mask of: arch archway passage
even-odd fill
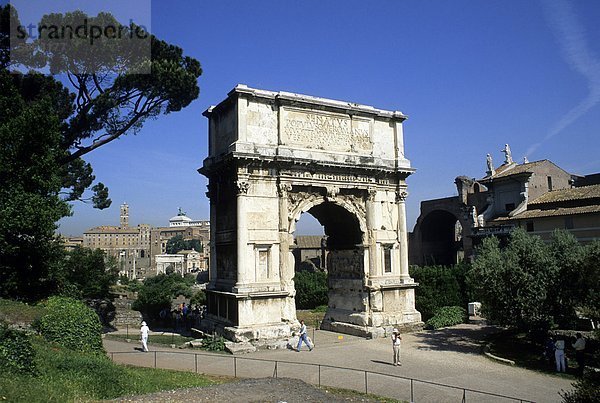
[[[458,218],[453,214],[447,211],[439,210],[435,210],[424,217],[420,227],[421,235],[421,245],[424,265],[452,265],[458,263],[457,253],[462,249],[462,239],[457,236],[457,226]]]
[[[298,326],[295,308],[293,238],[296,222],[302,213],[309,212],[324,226],[327,239],[330,300],[322,328],[370,337],[384,336],[392,327],[412,328],[422,325],[420,315],[414,308],[414,290],[417,285],[409,276],[405,209],[406,177],[415,171],[404,156],[402,122],[407,118],[402,113],[382,110],[367,106],[281,92],[262,91],[238,85],[223,102],[203,113],[209,118],[209,155],[199,171],[209,179],[208,194],[211,205],[211,254],[208,290],[208,312],[203,323],[205,330],[219,332],[230,340],[247,345],[281,345]]]

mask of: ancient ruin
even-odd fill
[[[368,106],[284,92],[272,92],[237,85],[219,105],[209,108],[204,114],[209,120],[209,154],[199,171],[209,179],[208,192],[211,210],[211,260],[208,288],[208,314],[204,324],[208,330],[215,330],[233,341],[259,344],[289,338],[293,329],[297,327],[294,280],[294,234],[297,220],[306,212],[312,215],[323,225],[327,236],[329,292],[329,304],[321,328],[368,337],[384,336],[393,327],[409,328],[421,325],[421,317],[414,304],[415,283],[409,275],[405,201],[408,194],[405,180],[414,170],[404,155],[403,122],[407,117],[400,112],[381,110]]]

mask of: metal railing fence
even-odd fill
[[[308,363],[236,356],[205,352],[161,351],[151,351],[150,354],[139,351],[131,352],[109,352],[111,360],[115,362],[115,356],[142,354],[150,357],[145,361],[150,365],[139,365],[158,368],[158,356],[178,355],[193,356],[193,365],[185,366],[180,359],[175,360],[176,364],[169,368],[169,363],[165,362],[161,368],[181,370],[184,366],[190,371],[199,372],[199,362],[198,357],[208,357],[212,363],[216,360],[220,367],[207,361],[203,373],[248,378],[259,378],[262,370],[255,365],[249,370],[243,371],[242,362],[265,363],[273,365],[262,371],[263,377],[281,377],[301,379],[307,382],[321,386],[337,387],[362,391],[367,394],[375,394],[395,398],[399,396],[388,396],[390,392],[382,391],[381,382],[376,382],[375,378],[380,377],[385,379],[387,383],[402,380],[409,384],[408,390],[400,390],[410,402],[415,402],[417,384],[427,385],[436,389],[443,389],[457,392],[456,397],[463,403],[467,403],[467,397],[473,397],[472,401],[482,402],[482,397],[516,401],[523,403],[534,403],[529,400],[505,395],[418,379],[380,372],[324,364]],[[351,382],[350,377],[340,377],[330,373],[328,383],[323,379],[327,371],[331,372],[342,371],[361,375],[363,387],[359,389],[354,386],[343,385],[343,380]],[[303,372],[301,377],[297,371],[284,371],[283,365],[294,367],[313,368],[312,372]],[[424,401],[437,401],[430,393],[421,392]],[[230,362],[229,368],[223,368],[222,363]],[[378,387],[369,384],[371,379]],[[119,363],[126,363],[119,359]]]

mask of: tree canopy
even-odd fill
[[[587,312],[591,318],[598,319],[598,293],[600,289],[600,241],[582,247],[569,232],[562,230],[554,231],[550,244],[545,244],[539,237],[530,235],[520,228],[512,232],[507,247],[501,250],[498,239],[494,237],[485,239],[477,251],[477,256],[469,273],[469,282],[475,294],[482,301],[482,308],[487,318],[500,324],[531,331],[548,329],[555,326],[573,329],[579,313]]]
[[[203,252],[203,246],[201,242],[197,239],[185,240],[182,235],[176,235],[168,240],[166,247],[166,252],[169,254],[175,254],[183,250],[194,250],[198,252]]]
[[[149,74],[135,74],[136,70],[122,70],[122,59],[95,58],[95,50],[106,55],[111,45],[92,47],[85,53],[62,52],[51,46],[45,46],[41,36],[34,41],[23,40],[12,47],[9,39],[11,26],[20,25],[17,12],[11,5],[0,6],[0,130],[0,140],[3,146],[0,150],[0,280],[3,285],[0,296],[34,299],[46,296],[57,288],[50,274],[62,256],[60,245],[54,237],[57,220],[71,214],[69,202],[78,200],[91,203],[97,208],[105,208],[111,205],[108,189],[103,183],[95,181],[91,164],[81,157],[123,135],[139,132],[146,120],[180,110],[190,104],[199,94],[197,79],[202,72],[199,61],[184,55],[182,49],[150,35],[151,57],[135,61],[149,66]],[[89,17],[79,12],[43,16],[41,23],[66,24],[74,18],[88,18],[117,23],[110,14],[102,13]],[[29,68],[47,69],[61,79],[32,70],[26,73],[14,71],[15,63],[10,52],[29,51],[31,57],[18,59]],[[92,195],[83,195],[90,188]]]

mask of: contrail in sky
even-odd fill
[[[584,76],[587,81],[588,95],[559,119],[554,125],[543,140],[530,146],[525,155],[530,156],[540,145],[556,135],[600,102],[600,62],[595,56],[586,41],[582,26],[573,11],[571,4],[565,1],[541,1],[548,22],[555,36],[564,60],[573,70]]]

